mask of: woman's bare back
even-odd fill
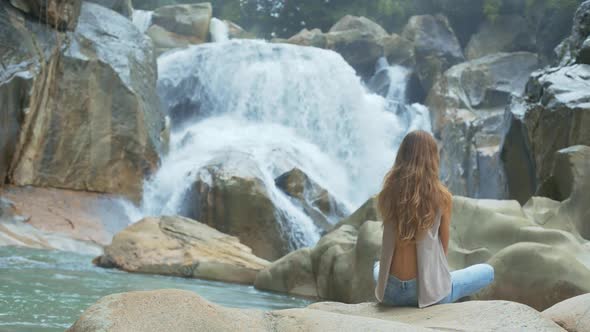
[[[400,280],[404,281],[409,280],[416,278],[417,274],[417,253],[415,241],[410,243],[404,244],[395,243],[396,245],[389,273],[394,276]]]

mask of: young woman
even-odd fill
[[[427,131],[413,131],[405,137],[399,149],[394,166],[385,177],[383,188],[378,196],[378,208],[384,223],[383,239],[376,292],[376,297],[383,304],[393,306],[417,306],[421,308],[435,304],[450,303],[476,292],[491,283],[494,277],[494,271],[491,265],[485,264],[475,265],[459,271],[449,272],[446,256],[448,252],[452,201],[452,196],[439,179],[439,157],[436,141]]]

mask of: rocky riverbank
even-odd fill
[[[348,305],[328,302],[316,303],[306,308],[264,312],[255,310],[241,310],[222,307],[208,302],[193,293],[179,290],[161,290],[159,291],[122,293],[104,297],[84,312],[80,319],[67,331],[72,332],[81,332],[102,330],[115,331],[160,331],[164,330],[185,331],[201,330],[206,331],[234,331],[238,329],[246,331],[357,331],[361,330],[382,331],[437,331],[442,330],[465,331],[556,331],[565,331],[560,325],[570,332],[588,330],[588,296],[576,298],[541,313],[525,305],[503,301],[469,302],[436,306],[423,309],[381,307],[371,303]],[[570,307],[571,311],[563,310]]]

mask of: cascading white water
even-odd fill
[[[224,42],[229,40],[229,30],[227,24],[221,20],[220,20],[216,18],[212,18],[210,24],[210,29],[209,29],[211,37],[212,42]]]
[[[153,11],[149,11],[141,10],[134,9],[132,15],[132,21],[135,26],[143,33],[145,33],[150,26],[152,21],[152,19]]]
[[[275,185],[274,179],[295,167],[299,168],[351,210],[356,207],[378,190],[383,176],[393,161],[397,147],[410,125],[397,113],[387,109],[387,101],[382,97],[368,92],[352,69],[337,53],[314,48],[268,43],[260,41],[231,41],[223,43],[205,44],[166,54],[158,59],[159,76],[158,91],[163,105],[174,119],[176,113],[182,114],[181,122],[177,116],[173,129],[169,154],[164,158],[160,169],[145,185],[142,211],[144,215],[172,214],[182,211],[183,198],[192,185],[198,170],[221,157],[231,164],[233,156],[245,157],[251,162],[233,161],[239,167],[250,168],[244,172],[252,173],[263,181],[275,206],[280,210],[292,233],[293,247],[313,245],[319,238],[319,233],[312,221]],[[428,119],[428,113],[418,107],[409,107],[407,112],[418,115],[410,126],[421,127],[423,118]]]

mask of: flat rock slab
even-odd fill
[[[348,304],[333,302],[323,302],[312,304],[307,308],[332,312],[341,314],[375,318],[405,323],[416,326],[446,331],[478,331],[482,332],[489,331],[534,331],[538,332],[565,331],[552,321],[546,318],[540,313],[528,306],[508,301],[470,301],[467,302],[432,306],[424,309],[408,308],[394,308],[382,306],[374,303]]]
[[[376,331],[431,331],[433,330],[417,327],[402,323],[371,318],[345,315],[318,310],[306,309],[294,309],[266,312],[255,310],[234,309],[226,308],[210,303],[192,292],[179,290],[158,290],[115,294],[103,298],[86,310],[67,332],[116,331],[132,332],[137,331],[147,332],[154,331],[206,331],[210,332],[241,331],[315,331],[319,332]]]
[[[42,231],[50,233],[58,233],[73,239],[92,242],[102,245],[109,244],[114,234],[128,225],[130,221],[118,201],[118,196],[114,195],[48,188],[22,187],[8,187],[0,191],[0,195],[13,202],[19,214],[26,218],[28,224]]]

